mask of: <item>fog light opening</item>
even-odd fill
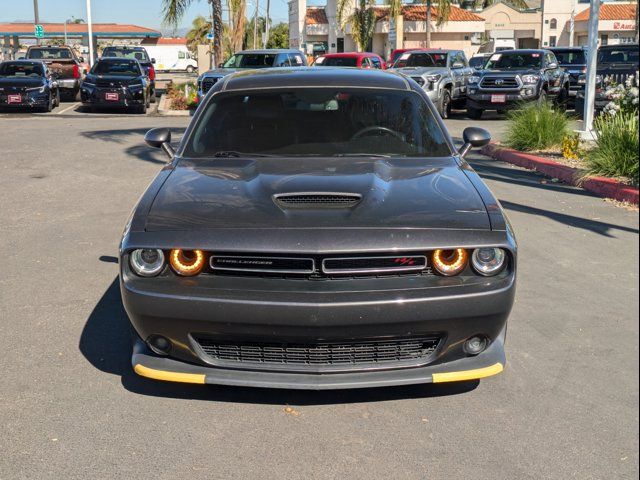
[[[149,348],[155,353],[163,356],[168,355],[171,350],[172,346],[170,340],[163,336],[159,335],[151,335],[146,342]]]
[[[465,341],[464,346],[464,350],[467,354],[475,356],[483,352],[487,347],[489,343],[487,337],[483,336],[474,336]]]

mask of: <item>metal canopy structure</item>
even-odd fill
[[[156,30],[135,25],[112,23],[93,23],[93,36],[99,38],[129,38],[133,39],[148,38],[157,38],[161,37],[161,32]],[[34,23],[0,23],[0,37],[4,37],[35,38],[34,27]],[[65,33],[65,23],[41,23],[44,29],[44,38],[63,38]],[[88,26],[84,23],[79,24],[73,23],[67,23],[66,28],[67,36],[76,38],[88,36]]]

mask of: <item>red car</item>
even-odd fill
[[[349,67],[368,69],[386,69],[386,64],[380,56],[374,53],[366,52],[352,52],[348,53],[341,53],[325,54],[317,57],[313,65],[314,66]]]

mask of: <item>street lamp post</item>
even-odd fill
[[[584,111],[584,122],[582,135],[586,138],[591,138],[593,126],[595,101],[597,60],[598,38],[598,29],[600,6],[600,0],[591,1],[588,28],[588,42],[587,65],[585,88]]]
[[[89,63],[92,68],[94,61],[94,56],[93,33],[92,25],[91,4],[91,0],[86,0],[87,16],[88,37],[89,43]]]
[[[39,15],[38,0],[33,0],[34,8],[34,24],[37,25],[39,24]],[[40,43],[40,39],[38,38],[36,38],[36,44],[39,45]]]

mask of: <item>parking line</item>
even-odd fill
[[[75,103],[61,111],[57,112],[57,114],[62,114],[73,108],[78,107],[76,106],[80,105],[80,102],[77,102]]]

